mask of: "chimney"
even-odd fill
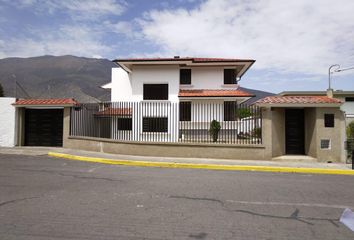
[[[328,88],[327,91],[327,97],[332,98],[333,98],[333,89],[332,88]]]

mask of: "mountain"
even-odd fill
[[[117,65],[106,59],[98,59],[69,56],[40,56],[42,57],[20,58],[10,58],[0,59],[0,82],[4,88],[5,96],[13,97],[15,94],[15,82],[17,82],[16,94],[18,98],[74,98],[80,102],[87,102],[106,101],[110,101],[110,91],[101,88],[99,87],[111,81],[111,68]]]
[[[4,89],[5,96],[12,97],[15,95],[15,83],[17,82],[16,94],[17,98],[74,98],[80,102],[110,101],[110,91],[99,87],[111,81],[111,67],[118,67],[112,62],[106,59],[100,59],[86,58],[67,55],[68,56],[45,56],[26,58],[10,58],[0,59],[0,82]],[[252,103],[260,98],[274,94],[257,90],[245,88],[240,88],[257,96],[251,99],[246,103]]]
[[[269,96],[271,96],[276,95],[276,94],[269,92],[267,92],[259,90],[247,88],[240,87],[240,88],[238,89],[243,90],[256,96],[254,97],[253,97],[244,103],[251,104],[262,98]]]

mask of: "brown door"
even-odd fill
[[[302,109],[286,109],[285,112],[285,124],[286,146],[286,154],[296,154],[303,155],[305,151],[304,150],[304,110]]]

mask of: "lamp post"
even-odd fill
[[[333,64],[335,65],[331,65],[328,70],[328,90],[331,90],[331,75],[332,73],[340,71],[340,65],[338,64]],[[334,69],[333,71],[331,70]]]

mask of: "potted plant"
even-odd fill
[[[210,122],[210,127],[209,132],[213,140],[213,142],[217,142],[219,133],[221,128],[221,127],[220,123],[216,120],[212,120],[211,124]]]

